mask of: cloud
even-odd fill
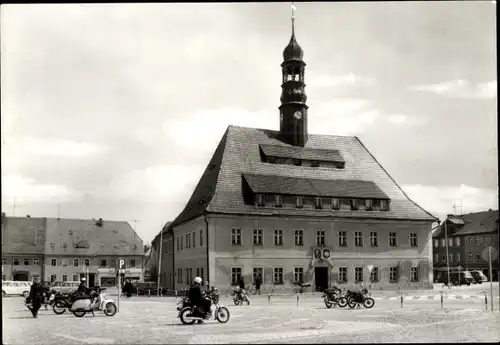
[[[345,75],[338,76],[325,74],[315,74],[314,72],[308,71],[306,76],[308,85],[315,87],[328,87],[351,86],[371,86],[376,84],[376,79],[369,77],[365,77],[356,75],[352,72]]]
[[[431,92],[452,98],[479,99],[489,99],[497,97],[497,80],[481,83],[471,83],[470,81],[462,79],[457,79],[455,80],[449,81],[436,84],[420,85],[410,87],[411,90]]]
[[[54,138],[38,138],[30,137],[25,140],[23,144],[23,151],[40,155],[59,156],[73,157],[74,156],[84,156],[92,154],[100,153],[110,150],[106,147],[101,147],[93,144],[82,142],[76,142],[71,140]]]
[[[397,114],[391,114],[384,117],[385,121],[386,121],[392,124],[410,126],[415,126],[424,124],[428,122],[429,120],[428,118],[420,117],[410,116],[403,114],[395,113]]]
[[[498,199],[497,192],[493,189],[482,189],[462,184],[458,186],[428,186],[417,184],[413,185],[402,185],[402,188],[409,197],[423,208],[443,220],[447,216],[445,215],[454,213],[453,208],[454,203],[460,206],[460,199],[462,200],[463,212],[467,213],[483,211],[490,209],[498,209]],[[456,213],[460,214],[460,208],[456,208]]]
[[[6,199],[5,201],[16,199],[16,202],[25,203],[48,202],[70,202],[78,199],[82,196],[77,192],[63,185],[53,184],[37,184],[35,180],[30,178],[26,178],[20,175],[14,174],[9,174],[11,175],[2,176],[2,199]]]

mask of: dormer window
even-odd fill
[[[275,164],[277,161],[276,157],[270,156],[268,157],[267,158],[267,162],[273,164]]]
[[[299,159],[293,159],[293,164],[296,166],[300,166],[302,165],[302,161]]]
[[[264,206],[264,196],[261,194],[257,194],[256,197],[256,202],[255,200],[256,206]]]
[[[351,210],[358,210],[358,200],[356,199],[351,199]]]
[[[280,195],[275,195],[275,206],[278,207],[282,207],[282,196]]]
[[[304,197],[302,196],[297,196],[296,201],[296,207],[299,208],[303,208]]]
[[[322,198],[318,197],[316,197],[315,200],[315,208],[318,209],[322,209],[323,207],[322,202]]]
[[[345,165],[345,163],[336,163],[335,165],[337,169],[344,169]]]
[[[371,211],[372,209],[372,199],[367,199],[366,198],[365,203],[366,210]]]
[[[380,203],[382,212],[383,211],[388,211],[389,209],[389,205],[387,200],[381,200]]]
[[[336,198],[332,198],[332,209],[337,210],[339,210],[340,206],[339,201],[340,200]]]

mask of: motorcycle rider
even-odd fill
[[[81,294],[90,294],[90,289],[85,285],[86,279],[87,278],[82,277],[80,281],[80,286],[79,284],[77,292]]]
[[[202,277],[195,277],[192,284],[189,289],[188,294],[190,301],[202,311],[205,319],[211,318],[211,301],[203,297],[201,290]]]

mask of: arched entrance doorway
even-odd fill
[[[321,259],[315,263],[314,270],[314,285],[316,291],[322,291],[329,288],[330,274],[331,263],[327,260]]]
[[[29,274],[26,272],[16,272],[15,274],[14,272],[13,279],[15,281],[28,281],[29,279]]]

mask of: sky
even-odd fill
[[[279,130],[279,113],[282,52],[291,37],[290,3],[180,3],[174,4],[74,4],[2,5],[1,10],[1,66],[2,210],[12,216],[98,218],[129,221],[146,243],[152,240],[165,222],[173,220],[186,204],[228,124]],[[479,211],[498,208],[496,37],[495,5],[490,1],[465,2],[408,2],[296,3],[296,37],[304,52],[309,113],[309,132],[358,136],[410,197],[428,211],[443,219],[447,213],[461,213]]]

